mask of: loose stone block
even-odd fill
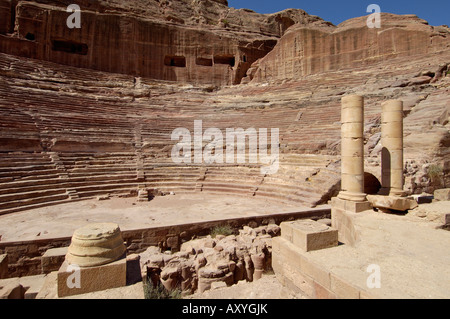
[[[444,189],[436,190],[434,193],[434,199],[438,201],[450,201],[450,188],[446,188],[448,189]]]
[[[59,269],[63,263],[65,259],[65,257],[68,251],[68,247],[61,247],[63,248],[58,248],[48,249],[44,254],[41,259],[42,272],[46,274]]]
[[[413,209],[419,206],[416,201],[412,199],[405,198],[393,196],[367,195],[367,198],[371,205],[376,208],[389,209],[399,211],[405,211]]]
[[[0,279],[2,279],[7,278],[8,274],[8,258],[7,254],[4,254],[0,255]]]
[[[11,283],[0,289],[0,299],[24,299],[25,290],[24,290],[23,286],[18,283]]]
[[[127,274],[126,266],[127,262],[126,258],[122,258],[122,259],[106,265],[91,267],[80,267],[78,271],[71,268],[67,261],[65,261],[59,270],[57,275],[58,295],[60,297],[71,296],[81,294],[126,286]],[[78,287],[75,285],[79,283]]]
[[[127,281],[126,279],[127,285],[132,285],[138,282],[142,281],[142,277],[140,263],[140,255],[136,254],[131,254],[126,257],[127,263]]]
[[[301,249],[306,252],[328,248],[338,246],[338,232],[330,227],[312,220],[298,220],[300,221],[291,222],[286,225],[289,228],[291,228],[292,236],[292,243]]]
[[[419,195],[414,195],[410,196],[413,197],[416,202],[420,205],[421,204],[432,203],[434,196],[430,195],[427,195],[421,194]]]

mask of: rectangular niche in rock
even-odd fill
[[[52,50],[57,51],[65,52],[74,54],[87,55],[88,51],[88,45],[86,44],[76,42],[72,41],[60,40],[52,40]]]
[[[235,57],[232,55],[216,55],[218,56],[214,56],[214,64],[227,64],[234,68],[235,64]]]
[[[167,66],[180,67],[186,67],[186,58],[183,56],[166,56],[164,60],[164,64]]]
[[[212,66],[213,64],[213,60],[211,58],[207,58],[197,57],[196,62],[197,65],[204,66]]]

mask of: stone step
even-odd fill
[[[42,190],[37,190],[30,192],[24,192],[9,194],[0,195],[0,208],[4,207],[6,208],[5,204],[6,205],[10,204],[14,204],[15,201],[19,201],[24,200],[49,196],[60,194],[65,194],[66,190],[63,188],[56,188],[58,189]]]
[[[255,197],[267,197],[275,199],[280,199],[287,202],[294,202],[299,203],[305,206],[311,207],[315,207],[318,200],[321,200],[317,196],[313,197],[305,196],[300,193],[299,193],[295,195],[291,194],[287,195],[280,194],[276,192],[266,191],[258,191],[255,193]]]
[[[29,198],[2,203],[0,203],[0,214],[2,214],[4,210],[6,210],[10,208],[21,207],[29,206],[31,205],[44,203],[49,202],[58,201],[68,199],[68,195],[64,191],[63,193],[59,193],[52,195],[47,195],[39,197]]]
[[[137,181],[134,183],[124,184],[104,184],[100,185],[98,184],[90,186],[73,186],[71,189],[75,190],[78,194],[80,197],[84,195],[82,194],[89,193],[95,191],[97,191],[105,193],[109,191],[109,190],[124,189],[122,188],[131,189],[136,189],[136,192],[138,187],[138,182]]]

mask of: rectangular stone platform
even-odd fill
[[[71,269],[66,260],[58,271],[57,278],[58,296],[61,297],[77,295],[126,286],[127,272],[127,261],[125,257],[113,263],[100,266],[79,268],[79,288],[72,284],[78,283],[74,269]]]
[[[338,245],[338,234],[337,230],[330,228],[330,227],[312,220],[299,220],[297,221],[281,223],[281,236],[285,239],[293,243],[297,247],[306,252],[310,251],[323,249],[333,247]]]
[[[446,252],[450,244],[450,232],[435,227],[440,224],[409,215],[381,214],[370,210],[359,214],[354,213],[351,221],[360,239],[354,246],[344,245],[321,250],[306,252],[284,237],[274,238],[272,242],[272,266],[278,279],[287,287],[298,293],[302,293],[311,298],[334,298],[357,299],[373,298],[382,299],[448,299],[450,295],[450,280],[447,275],[450,256]],[[373,285],[376,281],[380,285]]]
[[[297,247],[283,237],[273,238],[272,257],[272,266],[277,277],[283,285],[295,292],[303,294],[310,298],[317,299],[349,299],[372,298],[369,293],[356,286],[350,281],[333,273],[322,264],[316,262],[308,253]]]

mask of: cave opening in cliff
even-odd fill
[[[202,66],[213,66],[213,60],[210,58],[206,58],[198,57],[196,60],[196,64]]]
[[[218,56],[214,56],[214,63],[217,64],[227,64],[234,68],[235,64],[235,57],[232,55],[216,55]]]
[[[87,44],[79,43],[71,41],[59,40],[53,40],[52,43],[52,50],[57,51],[65,52],[75,54],[86,55],[88,51],[88,46]]]
[[[25,37],[26,39],[31,41],[35,41],[35,35],[32,33],[27,33]]]
[[[167,66],[178,67],[186,67],[186,58],[183,56],[166,56],[164,60],[164,64]]]

